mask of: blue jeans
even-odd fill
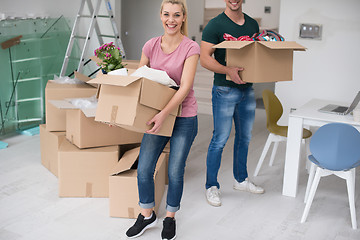
[[[146,209],[153,208],[155,205],[154,188],[154,181],[153,177],[158,158],[162,152],[166,144],[170,139],[170,150],[168,166],[168,175],[169,181],[166,206],[167,211],[172,212],[176,212],[180,207],[180,203],[183,191],[184,175],[186,160],[190,151],[191,146],[197,134],[198,128],[198,123],[197,116],[193,117],[177,117],[176,119],[171,137],[148,134],[144,134],[141,144],[140,151],[137,173],[139,196],[139,204],[141,208]]]
[[[212,91],[213,119],[214,129],[212,138],[208,149],[207,160],[206,190],[212,186],[220,187],[217,179],[220,166],[223,149],[230,135],[233,120],[234,120],[235,132],[235,137],[233,159],[233,173],[234,177],[238,182],[242,182],[248,177],[247,168],[247,160],[248,148],[251,137],[251,133],[255,116],[255,112],[256,104],[254,95],[254,91],[252,87],[241,89],[224,86],[215,86],[214,84]]]

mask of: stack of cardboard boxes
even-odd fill
[[[59,197],[100,197],[109,198],[110,216],[136,218],[140,210],[138,206],[138,198],[136,166],[143,132],[150,128],[144,123],[140,125],[138,119],[147,119],[156,114],[172,96],[174,90],[158,84],[149,84],[150,80],[142,78],[108,76],[100,74],[94,79],[82,84],[61,84],[49,81],[45,89],[46,111],[46,124],[40,125],[41,157],[41,163],[59,179]],[[155,210],[157,211],[165,189],[167,159],[168,155],[165,151],[159,158],[154,175],[155,185],[156,205]],[[79,109],[71,104],[68,99],[93,97],[97,95],[99,100],[96,109]],[[177,111],[163,129],[162,135],[170,136]],[[160,90],[165,92],[166,98],[158,94],[158,98],[150,94]],[[130,83],[122,84],[127,78],[131,79]],[[106,83],[107,77],[112,78]],[[86,81],[90,79],[81,79]]]

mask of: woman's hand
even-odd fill
[[[151,129],[146,131],[146,133],[153,134],[155,134],[159,132],[163,123],[168,115],[162,111],[160,112],[154,116],[151,120],[146,123],[148,125],[154,124],[154,125]]]

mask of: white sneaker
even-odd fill
[[[265,191],[262,187],[258,186],[257,186],[253,183],[247,178],[242,182],[240,184],[239,182],[235,180],[234,183],[233,188],[236,190],[245,191],[257,194],[261,194],[265,192]]]
[[[209,204],[216,207],[221,206],[220,192],[218,188],[216,186],[212,186],[206,190],[206,197]]]

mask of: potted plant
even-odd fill
[[[106,43],[94,51],[95,56],[101,60],[101,62],[98,62],[97,65],[100,66],[103,73],[106,74],[111,71],[118,69],[124,68],[124,66],[122,63],[122,57],[120,53],[120,48],[116,47],[112,42],[108,43]]]

